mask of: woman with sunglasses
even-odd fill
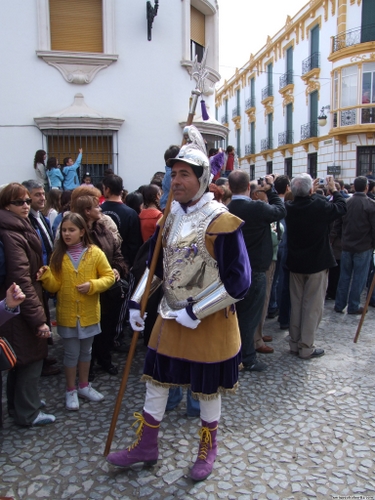
[[[40,412],[41,402],[38,391],[38,383],[41,373],[44,358],[47,357],[47,340],[51,335],[48,325],[47,306],[44,296],[41,283],[36,280],[36,273],[42,265],[42,250],[40,240],[28,218],[31,202],[29,193],[23,185],[16,183],[9,183],[0,193],[0,238],[4,247],[6,270],[5,282],[0,287],[0,300],[5,297],[6,291],[13,282],[17,283],[22,290],[26,297],[20,308],[20,313],[1,327],[1,335],[7,338],[17,355],[17,363],[14,369],[9,372],[7,383],[8,410],[14,408],[14,419],[17,424],[25,426],[34,425],[42,425],[54,422],[56,417]]]

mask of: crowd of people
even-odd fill
[[[7,374],[7,411],[17,425],[44,425],[55,421],[54,415],[45,413],[38,391],[39,376],[59,373],[56,361],[47,355],[53,324],[64,346],[63,364],[66,382],[65,409],[79,411],[79,398],[98,403],[106,396],[93,388],[97,366],[115,377],[119,369],[112,363],[112,349],[125,353],[124,328],[128,320],[133,330],[143,331],[146,353],[143,379],[146,383],[146,397],[143,412],[135,414],[139,424],[137,441],[127,449],[107,455],[108,462],[123,468],[138,462],[153,464],[158,458],[158,430],[165,411],[175,408],[183,398],[182,388],[187,388],[187,415],[201,417],[199,451],[190,476],[198,482],[210,475],[216,456],[222,394],[236,392],[240,370],[262,372],[268,368],[261,356],[273,354],[272,337],[263,334],[265,319],[278,317],[280,330],[289,330],[289,353],[305,360],[324,356],[324,350],[315,346],[315,337],[327,299],[336,313],[362,314],[361,295],[374,274],[373,253],[375,246],[375,181],[359,175],[350,187],[328,175],[323,181],[302,173],[290,179],[285,175],[269,175],[252,182],[247,172],[238,168],[234,148],[207,150],[198,130],[187,127],[184,134],[190,138],[185,146],[171,145],[164,154],[165,172],[156,172],[150,182],[131,194],[124,190],[123,179],[108,169],[100,183],[94,186],[89,171],[79,180],[82,148],[76,159],[64,158],[62,169],[57,159],[37,150],[34,162],[36,179],[6,184],[0,191],[0,300],[8,319],[1,327],[0,335],[7,338],[17,354],[17,365]],[[143,316],[139,307],[148,279],[153,291]],[[174,201],[168,215],[165,211],[170,191]],[[152,259],[156,262],[155,276],[148,276]],[[50,305],[56,306],[56,320],[50,318]],[[375,293],[369,304],[375,307]]]

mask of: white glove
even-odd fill
[[[187,309],[180,309],[182,310],[178,310],[174,313],[176,314],[175,320],[180,324],[186,327],[191,329],[195,329],[199,324],[201,322],[199,319],[193,320],[189,315],[186,310]]]
[[[145,313],[143,319],[141,316],[141,311],[137,309],[129,309],[129,320],[133,330],[136,331],[143,331],[145,326],[145,320],[147,316],[147,313]]]

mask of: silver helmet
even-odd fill
[[[201,198],[210,183],[211,173],[209,161],[206,152],[206,146],[201,134],[195,126],[191,125],[185,127],[183,131],[184,139],[186,140],[186,144],[182,146],[176,158],[168,160],[171,167],[178,162],[183,162],[189,164],[196,174],[200,185],[199,189],[192,199],[191,201],[195,201]]]

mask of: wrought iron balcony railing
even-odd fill
[[[236,118],[234,117],[240,116],[240,106],[236,106],[236,107],[232,109],[232,118]]]
[[[221,123],[224,124],[228,123],[229,122],[228,117],[228,115],[226,114],[222,116],[221,119]]]
[[[301,126],[301,140],[303,140],[308,139],[313,137],[317,137],[318,123],[317,121],[313,121],[308,123]]]
[[[293,71],[289,71],[284,74],[285,75],[280,76],[279,81],[279,89],[281,89],[285,87],[290,84],[293,84]]]
[[[263,100],[269,97],[273,96],[273,85],[271,84],[262,89],[262,100]]]
[[[303,75],[315,68],[319,68],[320,66],[320,53],[317,52],[312,54],[309,57],[302,61],[302,75]]]
[[[255,154],[255,144],[246,144],[245,147],[245,155],[248,155]]]
[[[293,144],[294,142],[294,135],[293,131],[289,130],[286,131],[278,134],[278,145],[281,146],[288,144]]]
[[[338,35],[333,38],[332,52],[335,52],[341,49],[352,46],[358,44],[370,41],[375,41],[375,24],[365,26],[356,28],[338,34]]]
[[[248,99],[246,99],[245,104],[245,108],[247,111],[247,109],[255,107],[255,97],[251,97]]]
[[[261,151],[263,151],[273,149],[273,142],[272,138],[261,139]]]

